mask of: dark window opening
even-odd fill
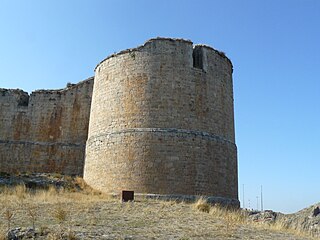
[[[196,68],[203,69],[203,52],[201,47],[199,46],[195,46],[193,50],[193,67]]]
[[[20,95],[18,100],[17,103],[18,101],[18,106],[28,106],[29,102],[29,95]]]

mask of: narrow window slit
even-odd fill
[[[203,69],[203,50],[201,46],[195,46],[193,50],[193,67],[196,68]]]

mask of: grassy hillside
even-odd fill
[[[117,199],[102,194],[87,187],[80,178],[73,179],[75,188],[62,188],[58,190],[53,186],[49,186],[48,189],[29,190],[23,185],[8,187],[1,186],[0,205],[0,240],[4,239],[9,229],[12,235],[28,237],[33,236],[37,239],[181,239],[280,239],[285,240],[298,239],[314,239],[303,233],[284,228],[278,224],[255,223],[249,219],[244,212],[213,207],[201,200],[194,204],[142,199],[138,199],[133,203],[122,203]]]

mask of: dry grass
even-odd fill
[[[4,209],[9,208],[14,214],[10,223],[10,228],[34,226],[40,235],[36,239],[166,239],[272,239],[295,240],[310,239],[306,236],[291,232],[278,226],[256,225],[247,221],[245,216],[241,211],[225,209],[216,205],[212,206],[203,199],[199,199],[195,204],[179,203],[172,201],[163,201],[139,199],[132,203],[122,203],[118,200],[89,189],[81,179],[77,179],[79,187],[86,190],[82,192],[52,189],[29,192],[25,187],[21,186],[1,190],[0,201],[1,210],[0,227],[4,232],[0,234],[0,240],[4,239],[8,223],[5,219]]]
[[[212,205],[209,203],[203,198],[199,198],[193,205],[193,208],[203,212],[209,213],[216,218],[220,218],[224,220],[232,225],[243,224],[246,222],[246,215],[241,210],[237,209],[232,209],[225,208],[221,206],[218,204]]]
[[[213,206],[206,202],[206,200],[202,198],[199,198],[198,201],[193,204],[193,208],[199,211],[209,213],[215,217],[224,220],[225,224],[227,230],[225,234],[226,237],[232,237],[232,233],[237,227],[242,226],[251,226],[257,229],[264,231],[271,231],[291,234],[297,237],[305,238],[310,239],[317,239],[319,238],[314,238],[307,233],[301,230],[288,228],[286,223],[282,221],[277,221],[273,223],[261,222],[253,222],[249,220],[245,212],[240,209],[229,209],[222,207],[217,204]]]
[[[69,229],[56,229],[56,230],[49,233],[46,237],[47,239],[52,240],[58,240],[63,239],[72,240],[76,240],[78,239],[74,232]]]
[[[6,231],[2,230],[0,230],[0,240],[6,240]]]
[[[209,213],[211,208],[211,205],[208,203],[207,202],[204,198],[199,198],[195,203],[193,206],[195,207],[193,208],[199,211]]]
[[[54,208],[53,214],[55,218],[58,222],[60,225],[66,221],[68,216],[68,211],[63,207],[61,203],[58,203],[58,204],[55,209]]]
[[[287,224],[280,220],[273,223],[262,223],[256,222],[252,223],[256,228],[264,230],[269,230],[281,232],[285,232],[291,234],[295,236],[304,237],[308,237],[311,239],[319,239],[319,235],[318,237],[314,236],[312,236],[304,231],[300,229],[296,229],[290,228],[287,226]]]
[[[35,229],[35,227],[36,221],[38,217],[38,213],[37,208],[35,205],[32,204],[31,203],[27,209],[27,214],[29,218],[31,223],[32,223],[32,228]]]
[[[33,190],[31,191],[22,184],[14,187],[2,187],[0,190],[1,197],[0,198],[0,203],[4,204],[4,205],[8,204],[13,205],[22,205],[25,201],[32,202],[36,204],[41,203],[49,203],[72,202],[76,201],[79,202],[86,202],[95,201],[99,199],[104,199],[110,197],[105,195],[100,192],[93,189],[87,186],[84,190],[78,191],[71,190],[73,191],[66,190],[62,188],[57,190],[54,186],[49,186],[49,189]]]
[[[83,193],[90,195],[102,195],[102,192],[94,189],[86,183],[83,179],[84,178],[78,177],[77,176],[74,180],[75,184],[81,189]]]

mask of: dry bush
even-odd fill
[[[29,196],[29,192],[24,184],[20,184],[13,188],[13,195],[14,195],[19,199],[17,200],[22,200]]]
[[[3,218],[6,220],[7,224],[7,231],[9,231],[11,227],[11,223],[13,219],[14,215],[14,213],[11,209],[7,207],[4,211],[3,214]]]
[[[60,225],[67,220],[68,214],[67,210],[64,208],[63,207],[61,203],[59,203],[55,209],[53,213],[53,215]]]
[[[79,187],[81,191],[82,190],[85,193],[91,195],[102,195],[101,191],[99,191],[94,189],[85,182],[83,178],[79,177],[76,177],[74,180],[75,185]]]
[[[0,193],[3,195],[8,195],[9,193],[9,188],[6,186],[1,186],[0,189]]]
[[[246,216],[244,212],[243,212],[239,209],[227,208],[223,207],[218,204],[216,204],[211,208],[210,213],[210,214],[216,217],[224,219],[227,223],[234,224],[242,224],[246,223]]]
[[[77,240],[78,239],[75,234],[71,229],[68,229],[67,234],[67,239],[70,240]]]
[[[193,207],[197,210],[203,212],[209,213],[211,208],[211,206],[207,201],[207,200],[201,197],[194,203]]]
[[[29,207],[28,205],[27,213],[30,220],[32,224],[32,227],[35,231],[35,223],[37,219],[38,215],[37,209],[35,205],[30,205]]]
[[[39,190],[35,191],[35,193],[31,195],[32,200],[35,202],[56,202],[59,196],[59,192],[57,190],[54,186],[49,186],[49,188],[47,189]]]
[[[87,189],[85,188],[89,187],[86,183],[83,178],[79,177],[76,177],[74,180],[75,184],[82,190]]]
[[[30,194],[28,190],[24,184],[19,184],[21,185],[12,186],[14,187],[10,187],[4,186],[6,187],[1,187],[1,191],[0,191],[2,196],[4,197],[4,196],[8,197],[9,196],[13,196],[17,198],[18,200],[22,200],[28,197]]]

